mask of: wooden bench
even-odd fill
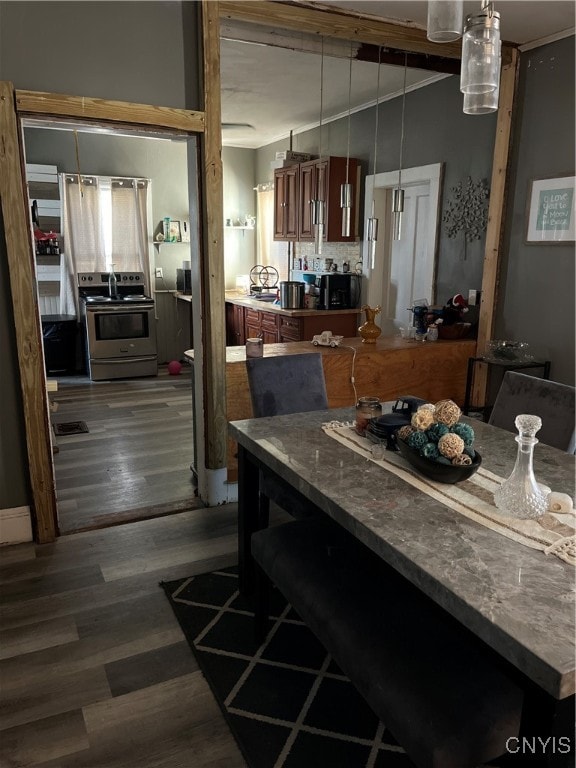
[[[499,658],[478,639],[357,540],[329,521],[310,517],[259,531],[252,535],[252,553],[257,563],[256,620],[259,630],[268,626],[268,578],[280,590],[419,768],[471,768],[506,753],[506,740],[519,734],[523,692],[504,672]]]

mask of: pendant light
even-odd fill
[[[374,181],[371,210],[371,214],[367,221],[366,239],[369,244],[369,250],[371,262],[371,269],[374,269],[375,263],[375,257],[376,243],[378,235],[378,220],[375,216],[375,200],[374,193],[377,159],[377,146],[379,111],[380,77],[381,49],[379,45],[378,54],[378,66],[375,113],[374,153],[373,164],[373,173]]]
[[[353,191],[352,186],[349,182],[350,139],[351,129],[351,97],[352,75],[352,42],[350,45],[349,70],[348,105],[347,147],[346,164],[346,174],[345,183],[341,185],[341,190],[342,228],[341,233],[343,237],[349,237],[351,230],[351,217],[352,197]]]
[[[500,27],[500,14],[493,10],[493,3],[489,0],[482,0],[480,13],[467,16],[464,28],[462,51],[461,74],[460,90],[466,94],[480,94],[493,91],[499,86],[501,54]]]
[[[427,10],[427,39],[433,42],[444,43],[454,41],[458,39],[462,36],[463,23],[463,0],[429,0]]]
[[[393,218],[393,240],[401,240],[401,226],[402,214],[404,210],[404,189],[402,189],[402,172],[404,133],[405,105],[406,89],[407,67],[407,54],[405,54],[403,89],[401,123],[400,147],[399,166],[398,185],[393,191],[393,204],[392,208]]]
[[[318,181],[318,172],[317,170],[316,185],[316,196],[313,202],[313,221],[315,244],[315,253],[321,256],[324,231],[324,215],[325,201],[320,197],[320,193]],[[323,109],[323,81],[324,59],[324,39],[322,36],[321,41],[321,55],[320,78],[320,106],[319,129],[319,160],[322,160],[322,131]]]
[[[499,86],[494,91],[478,94],[463,94],[463,113],[471,115],[476,115],[492,113],[498,110],[499,98]]]

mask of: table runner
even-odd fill
[[[453,485],[440,483],[426,478],[411,467],[399,453],[385,450],[383,458],[375,458],[372,454],[373,442],[357,434],[353,426],[339,422],[331,422],[322,426],[327,435],[379,465],[426,494],[468,518],[526,546],[542,551],[546,554],[553,554],[569,564],[576,565],[576,516],[573,511],[569,514],[547,513],[537,520],[524,520],[501,514],[493,503],[493,493],[504,479],[482,467],[468,480]]]

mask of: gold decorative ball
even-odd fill
[[[411,422],[413,427],[420,431],[426,431],[434,422],[434,412],[425,407],[421,407],[412,415]]]
[[[410,425],[405,425],[401,427],[401,428],[397,430],[397,436],[401,439],[405,441],[409,436],[409,435],[415,431],[414,427]]]
[[[436,421],[438,421],[450,427],[457,423],[461,415],[461,410],[458,405],[451,400],[442,400],[435,404],[434,415]]]
[[[459,436],[453,433],[447,433],[441,437],[438,443],[438,448],[441,454],[449,459],[453,459],[461,454],[465,448],[464,441]]]
[[[466,454],[462,454],[455,456],[452,460],[452,464],[458,466],[467,466],[472,464],[472,460],[470,456]]]

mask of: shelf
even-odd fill
[[[176,245],[189,244],[189,242],[187,241],[169,241],[163,240],[159,241],[154,239],[153,244],[157,246],[164,245]]]
[[[227,229],[246,230],[255,230],[255,227],[253,226],[232,225],[225,225],[226,230]]]

